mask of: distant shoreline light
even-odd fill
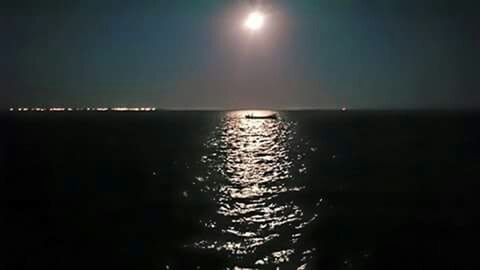
[[[21,112],[77,112],[84,112],[82,111],[89,112],[152,112],[158,109],[155,107],[115,107],[111,108],[105,107],[88,107],[82,108],[76,107],[78,108],[64,107],[47,107],[43,108],[37,107],[31,108],[23,107],[13,108],[9,108],[10,113],[16,111]]]

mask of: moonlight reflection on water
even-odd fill
[[[306,216],[303,209],[294,202],[304,188],[294,178],[307,170],[298,158],[303,156],[297,152],[303,147],[296,145],[294,123],[279,119],[245,119],[245,115],[250,114],[261,115],[269,112],[232,112],[227,115],[207,145],[208,154],[201,159],[207,167],[207,175],[196,179],[202,183],[202,191],[207,193],[213,199],[216,206],[216,212],[205,218],[204,226],[212,232],[202,240],[195,243],[195,247],[226,253],[238,267],[269,268],[275,266],[284,266],[289,269],[304,269],[313,252],[297,244],[301,239],[305,227],[315,219],[316,215]]]

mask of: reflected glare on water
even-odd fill
[[[237,265],[238,269],[258,269],[284,265],[286,269],[304,269],[314,250],[301,250],[296,243],[302,238],[303,228],[315,219],[315,215],[307,217],[302,208],[295,203],[295,197],[300,196],[303,188],[294,178],[306,170],[299,161],[298,147],[295,142],[294,123],[279,119],[247,119],[243,116],[252,113],[256,115],[269,114],[272,112],[229,112],[207,145],[208,153],[201,160],[209,168],[206,176],[196,178],[202,185],[202,191],[206,192],[216,205],[216,212],[206,218],[203,224],[211,233],[202,240],[195,243],[194,247],[226,253]]]

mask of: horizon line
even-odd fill
[[[175,107],[132,107],[124,106],[126,107],[105,107],[101,106],[97,107],[93,106],[77,107],[79,106],[67,107],[54,106],[50,107],[28,106],[19,106],[17,107],[0,108],[0,111],[15,112],[78,112],[147,112],[170,111],[347,111],[345,110],[352,111],[473,111],[480,110],[480,108],[474,107],[409,107],[384,108],[364,107],[292,107],[280,108],[268,107],[260,108],[244,107],[232,108],[210,107],[199,107],[195,108]],[[118,109],[127,109],[123,111]],[[56,109],[63,109],[61,110],[54,110]]]

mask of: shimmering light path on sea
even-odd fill
[[[267,269],[279,267],[281,269],[305,269],[315,250],[298,244],[302,239],[303,230],[316,218],[315,214],[307,216],[301,206],[296,204],[295,197],[300,196],[304,187],[296,183],[295,176],[303,173],[307,170],[300,160],[307,153],[302,153],[302,146],[297,144],[295,138],[295,123],[282,119],[248,119],[244,116],[252,113],[256,115],[269,112],[250,112],[242,111],[228,113],[221,124],[206,145],[207,154],[201,158],[208,171],[206,175],[197,177],[197,181],[201,182],[201,189],[213,199],[217,210],[202,221],[205,227],[212,232],[203,239],[195,243],[194,247],[224,253],[232,259],[232,268],[243,269]]]

